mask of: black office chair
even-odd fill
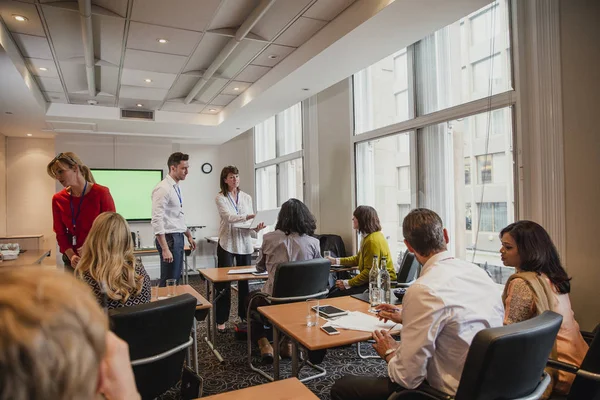
[[[555,360],[548,360],[547,366],[572,373],[576,375],[568,395],[566,396],[552,396],[550,400],[600,400],[600,334],[597,333],[600,331],[600,323],[591,334],[586,332],[582,332],[584,339],[591,340],[589,349],[580,367]]]
[[[405,251],[401,262],[396,281],[393,285],[394,287],[405,288],[409,287],[419,276],[420,265],[414,254],[408,251]]]
[[[476,334],[469,349],[456,396],[449,395],[424,384],[413,390],[405,390],[392,394],[388,400],[403,399],[486,400],[500,399],[507,400],[538,400],[550,382],[550,377],[543,371],[553,346],[562,321],[561,315],[548,310],[535,318],[522,322],[495,328],[484,329]]]
[[[327,295],[329,291],[327,287],[330,267],[330,262],[322,258],[316,258],[316,259],[283,263],[277,266],[275,273],[273,287],[273,293],[270,297],[267,293],[258,293],[249,302],[247,312],[248,332],[251,333],[251,323],[263,323],[263,317],[258,313],[254,313],[252,309],[252,303],[259,297],[264,297],[270,305],[289,303],[303,301],[310,299],[322,298]],[[252,349],[251,336],[249,333],[247,339],[248,360],[249,366],[253,371],[257,372],[272,382],[275,378],[252,364]],[[320,377],[324,376],[326,373],[325,369],[313,364],[308,360],[303,361],[321,373],[302,379],[303,382]],[[274,343],[275,346],[279,346],[279,343]]]
[[[190,336],[197,302],[196,298],[189,294],[184,294],[172,298],[136,306],[114,309],[109,312],[111,329],[115,334],[128,343],[132,365],[138,390],[143,399],[152,399],[160,395],[175,385],[181,379],[183,363],[186,351],[192,344],[193,340]]]

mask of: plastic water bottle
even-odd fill
[[[141,249],[141,241],[140,234],[139,230],[137,231],[136,232],[137,248],[140,249]]]
[[[369,274],[369,295],[370,307],[369,311],[374,312],[376,307],[381,303],[381,289],[380,278],[378,268],[378,256],[375,255],[373,258],[373,262],[372,267]]]
[[[379,271],[379,277],[381,292],[380,301],[387,304],[391,304],[391,280],[390,275],[387,269],[387,260],[385,256],[381,258],[381,263]]]

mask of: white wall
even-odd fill
[[[39,139],[15,137],[8,137],[6,141],[6,229],[7,235],[44,234],[43,248],[56,249],[55,237],[52,228],[51,198],[54,192],[54,182],[46,173],[46,167],[48,163],[54,156],[54,141],[50,139]]]
[[[600,137],[598,133],[598,124],[597,109],[600,102],[600,48],[598,44],[600,29],[597,19],[600,14],[600,2],[589,0],[561,0],[560,7],[563,111],[566,199],[566,242],[568,258],[567,269],[572,278],[571,300],[576,317],[583,329],[592,330],[600,321],[600,298],[597,291],[600,286],[599,260],[595,249],[598,242],[598,228],[600,224],[600,187],[597,176],[600,166]]]
[[[215,190],[215,195],[219,190],[219,185],[218,181],[222,168],[226,166],[232,165],[238,168],[240,175],[240,186],[243,191],[251,195],[253,199],[255,208],[256,208],[255,189],[254,158],[254,153],[253,134],[251,129],[219,146],[219,160],[218,164],[213,164],[217,182]]]
[[[6,192],[7,194],[6,179],[6,137],[0,133],[0,236],[6,236],[6,203],[7,199]]]

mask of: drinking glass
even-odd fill
[[[159,294],[158,296],[159,291],[159,287],[158,284],[156,285],[151,286],[151,300],[154,301],[158,300]]]
[[[177,281],[176,279],[167,279],[166,281],[167,293],[167,297],[172,297],[176,295],[176,291]]]
[[[319,316],[318,312],[312,308],[316,308],[318,311],[319,305],[319,299],[310,299],[306,301],[306,326],[309,327],[318,326]]]

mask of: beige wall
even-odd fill
[[[573,278],[572,283],[571,300],[577,318],[583,329],[591,329],[600,322],[600,297],[597,292],[600,285],[600,273],[598,255],[595,250],[598,245],[598,235],[600,224],[600,185],[597,175],[600,170],[600,141],[598,111],[600,104],[600,49],[598,41],[600,37],[600,26],[597,21],[600,14],[600,2],[593,0],[560,0],[560,7],[563,111],[565,146],[566,215],[566,227],[568,263],[567,268],[569,273]]]
[[[54,139],[38,139],[14,137],[8,137],[6,141],[6,206],[7,210],[6,233],[10,235],[44,234],[44,248],[55,249],[55,239],[52,227],[51,199],[54,192],[54,182],[46,173],[46,167],[48,163],[54,156]]]
[[[0,236],[6,236],[6,199],[7,201],[6,192],[6,137],[0,133]]]

